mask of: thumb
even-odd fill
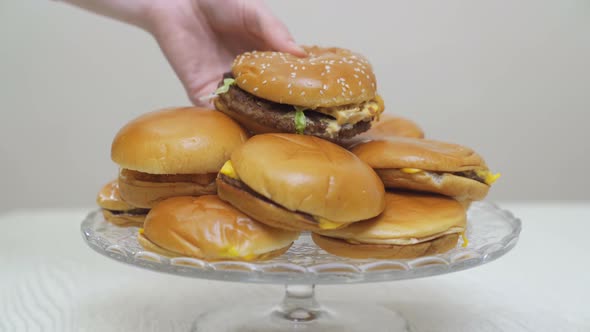
[[[297,56],[302,57],[306,55],[305,51],[301,46],[297,45],[289,31],[282,21],[279,20],[262,1],[246,1],[244,11],[244,23],[249,31],[256,37],[263,40],[272,50],[290,53]]]

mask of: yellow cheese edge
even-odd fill
[[[494,174],[488,170],[477,170],[475,171],[478,176],[482,178],[487,185],[491,185],[497,181],[501,176],[501,174],[499,173]],[[425,171],[420,169],[414,168],[401,168],[400,171],[407,174],[414,174],[419,173]]]
[[[484,179],[484,181],[487,185],[491,185],[497,181],[501,176],[501,174],[499,173],[494,174],[488,170],[475,170],[476,174],[480,177]]]
[[[243,260],[250,261],[255,259],[257,255],[253,254],[254,253],[247,254],[243,254],[239,251],[237,247],[233,246],[229,246],[227,247],[222,249],[219,255],[223,258],[239,258]]]
[[[462,247],[464,247],[464,248],[468,246],[469,245],[469,241],[464,231],[463,233],[462,231],[461,235],[462,241],[463,239]]]
[[[328,219],[317,216],[314,216],[314,218],[318,223],[320,228],[324,230],[332,230],[340,228],[346,225],[346,223],[339,223],[328,220]]]
[[[231,162],[231,160],[229,160],[225,162],[221,169],[219,173],[234,179],[239,180],[239,177],[235,171]]]
[[[418,173],[423,172],[423,170],[415,168],[403,168],[402,167],[401,172],[408,174],[414,174]]]

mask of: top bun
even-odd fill
[[[297,239],[299,232],[276,229],[257,222],[214,195],[207,195],[198,197],[176,197],[165,200],[156,205],[148,214],[145,220],[143,235],[150,241],[159,247],[177,255],[184,255],[212,260],[225,259],[258,259],[268,253],[287,248]]]
[[[345,49],[337,48],[324,48],[313,46],[304,48],[308,56],[301,58],[287,53],[275,52],[248,52],[237,56],[233,63],[232,72],[236,80],[236,84],[242,89],[260,98],[279,103],[300,106],[313,109],[320,107],[331,107],[352,104],[356,104],[376,98],[376,80],[371,65],[363,56]]]
[[[430,171],[443,172],[459,172],[480,169],[487,169],[485,162],[476,152],[469,148],[460,145],[430,140],[402,137],[391,137],[356,145],[351,151],[372,167],[376,169],[390,169],[413,168]]]
[[[394,193],[386,192],[386,207],[383,213],[374,219],[352,224],[342,229],[317,231],[317,233],[331,237],[343,239],[365,244],[385,244],[406,245],[428,241],[447,234],[460,233],[464,231],[466,224],[466,210],[458,201],[448,197],[429,194],[424,194],[409,192]]]
[[[401,137],[424,138],[424,132],[416,123],[408,119],[387,114],[382,114],[379,120],[373,123],[370,130],[358,136],[366,136],[373,140],[386,137]]]
[[[120,130],[112,143],[111,154],[112,160],[123,168],[151,174],[200,174],[217,172],[229,158],[233,150],[245,142],[248,137],[246,132],[233,120],[220,112],[207,109],[191,107],[165,109],[145,114],[131,121]]]
[[[346,140],[342,140],[338,143],[349,149],[358,144],[376,140],[385,139],[391,137],[401,137],[424,138],[424,132],[416,123],[408,119],[387,114],[381,114],[378,121],[374,121],[369,130]]]
[[[253,137],[232,154],[231,161],[238,177],[254,191],[291,211],[303,212],[335,222],[345,223],[354,222],[374,217],[384,210],[384,186],[378,176],[370,167],[348,151],[330,142],[311,136],[291,134],[265,134]]]
[[[131,210],[136,208],[123,200],[120,195],[119,189],[118,180],[113,180],[102,187],[97,196],[96,201],[99,207],[109,210],[118,211],[124,211]]]

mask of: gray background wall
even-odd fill
[[[373,63],[389,112],[409,117],[422,125],[429,137],[466,144],[478,150],[492,168],[503,173],[503,177],[491,193],[491,200],[560,200],[589,199],[590,178],[586,176],[590,161],[590,2],[586,1],[334,1],[268,1],[277,15],[284,19],[300,43],[344,46],[365,54]],[[0,210],[19,207],[92,206],[96,192],[103,183],[116,175],[117,168],[109,160],[110,140],[125,122],[144,112],[166,106],[188,104],[184,92],[152,38],[140,30],[51,1],[4,1],[0,2],[0,169],[1,189]]]

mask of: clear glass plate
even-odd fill
[[[197,278],[243,282],[308,285],[315,284],[330,284],[386,281],[425,277],[459,271],[489,262],[503,255],[516,245],[521,229],[521,222],[509,212],[487,202],[474,202],[468,212],[468,227],[466,232],[469,244],[464,248],[460,240],[456,248],[444,254],[405,260],[351,259],[338,257],[327,253],[314,245],[309,234],[303,233],[286,254],[272,260],[260,262],[243,262],[231,261],[209,262],[187,257],[169,258],[144,250],[136,240],[138,227],[120,227],[105,221],[100,211],[91,212],[82,223],[81,228],[84,238],[90,247],[102,254],[121,262],[161,272]]]

